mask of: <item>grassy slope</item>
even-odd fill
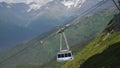
[[[66,64],[61,67],[63,68],[80,68],[78,67],[83,68],[119,68],[114,66],[118,66],[116,65],[120,64],[119,58],[120,60],[120,54],[119,56],[120,52],[120,49],[119,51],[120,45],[120,32],[116,32],[114,33],[109,35],[109,37],[107,39],[103,41],[103,38],[105,38],[106,33],[104,33],[99,36],[94,40],[88,44],[85,48],[76,55],[74,60],[72,61],[67,62]]]

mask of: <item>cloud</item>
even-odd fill
[[[46,3],[50,1],[53,1],[51,0],[0,0],[0,2],[5,1],[3,2],[12,3],[17,3],[21,2],[28,3],[33,2],[42,3]]]
[[[7,2],[10,3],[8,2],[13,2],[13,0],[0,0],[0,2],[5,1],[3,2]]]

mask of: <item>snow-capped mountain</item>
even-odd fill
[[[96,0],[33,0],[27,0],[29,2],[21,2],[23,3],[15,2],[0,2],[0,33],[3,33],[1,34],[0,35],[0,39],[0,44],[2,43],[4,45],[10,45],[7,42],[13,43],[17,41],[18,42],[19,40],[19,42],[25,39],[30,38],[34,36],[38,35],[42,33],[50,30],[57,26],[67,23],[71,22],[73,20],[83,12],[89,8],[99,2]],[[13,35],[16,36],[12,39],[11,37],[13,37]],[[8,0],[4,0],[6,1]]]
[[[59,2],[63,5],[68,8],[77,8],[75,7],[80,8],[86,0],[60,0]],[[52,1],[52,0],[51,1],[47,1],[45,2],[41,0],[40,1],[36,1],[30,4],[29,7],[28,12],[32,11],[30,10],[35,10],[39,9],[43,6],[44,6],[48,3],[56,1],[57,0]]]
[[[61,3],[65,6],[69,8],[74,7],[78,7],[79,9],[86,0],[62,0]]]
[[[73,16],[74,17],[80,13],[82,11],[77,11],[81,9],[77,8],[83,5],[82,4],[86,1],[84,0],[85,1],[79,0],[80,1],[76,0],[77,1],[71,0],[72,3],[73,1],[73,4],[71,6],[67,4],[67,5],[65,4],[71,2],[68,0],[64,1],[66,0],[62,1],[64,0],[50,0],[46,1],[40,0],[36,0],[33,2],[31,1],[28,3],[29,2],[25,3],[8,3],[4,2],[0,4],[0,7],[3,12],[4,15],[6,13],[4,12],[9,13],[10,13],[16,16],[16,18],[18,18],[22,19],[26,21],[32,21],[43,16],[44,17],[46,15],[53,17],[55,17],[55,19],[59,19],[64,18],[62,17],[68,18]],[[14,23],[20,25],[29,26],[29,24],[32,22],[28,22],[24,23],[25,22],[21,23]],[[71,8],[72,9],[67,9],[67,8]]]
[[[55,2],[59,1],[59,3],[60,3],[66,7],[69,8],[74,8],[72,7],[76,8],[76,7],[80,8],[86,0],[30,0],[20,1],[16,0],[12,1],[14,0],[9,1],[5,0],[4,2],[8,3],[6,4],[16,3],[20,3],[18,2],[23,3],[24,3],[30,6],[29,7],[27,10],[27,12],[29,12],[33,10],[37,10],[41,8],[41,7],[46,5],[51,2],[53,2],[57,1]],[[10,7],[11,6],[7,7],[10,8]],[[1,5],[0,4],[0,6],[1,6]]]
[[[54,0],[45,0],[47,1],[43,0],[37,0],[33,1],[28,1],[27,4],[29,5],[29,9],[26,11],[29,12],[33,10],[37,10],[41,8],[43,6],[52,1]]]

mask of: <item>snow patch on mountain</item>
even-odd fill
[[[41,6],[43,6],[52,1],[54,0],[4,0],[0,1],[0,2],[4,2],[8,4],[17,3],[24,3],[30,6],[29,7],[27,10],[27,12],[29,12],[33,10],[37,10],[41,8]],[[1,5],[0,5],[1,8],[3,6]],[[6,7],[9,8],[11,7]]]
[[[36,1],[31,2],[33,1],[28,1],[30,2],[26,4],[29,4],[29,9],[26,11],[29,12],[33,10],[37,10],[41,8],[41,7],[45,5],[49,2],[54,1],[52,0],[46,0],[48,1],[42,0],[34,0]]]
[[[69,8],[74,7],[78,7],[79,9],[86,0],[62,0],[61,3],[65,6]]]
[[[32,4],[28,7],[30,8],[26,11],[29,12],[33,10],[37,10],[40,9],[41,5],[39,4]]]

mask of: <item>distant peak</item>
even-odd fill
[[[34,1],[29,3],[28,6],[29,4],[29,9],[26,11],[29,12],[33,10],[37,10],[41,8],[43,6],[52,1],[54,0],[46,0],[48,1],[40,0],[36,0]]]
[[[86,0],[60,0],[63,5],[69,8],[74,7],[80,8],[82,5]]]
[[[27,12],[31,12],[29,11],[40,9],[40,8],[42,5],[38,3],[32,2],[29,6],[29,10],[28,8]]]

